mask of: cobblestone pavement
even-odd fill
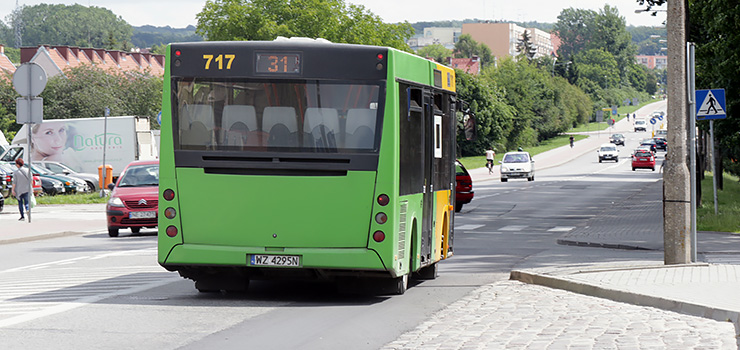
[[[428,320],[382,348],[386,350],[413,349],[445,350],[504,349],[702,349],[737,349],[737,341],[733,324],[646,307],[632,305],[541,286],[526,284],[516,281],[503,281],[484,286],[435,314]]]

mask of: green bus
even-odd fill
[[[158,260],[163,267],[193,281],[200,292],[246,290],[250,280],[281,278],[295,279],[360,280],[385,287],[389,293],[404,294],[410,277],[436,278],[438,262],[452,256],[456,141],[456,101],[454,69],[392,48],[331,43],[321,39],[280,39],[274,41],[177,43],[168,46],[161,125]]]

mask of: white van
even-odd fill
[[[634,130],[635,132],[640,131],[647,131],[647,124],[645,120],[643,119],[636,119],[634,122]]]

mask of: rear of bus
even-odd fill
[[[163,103],[160,169],[159,263],[164,267],[196,281],[196,288],[205,291],[243,287],[247,280],[278,277],[313,278],[366,275],[396,278],[409,272],[409,264],[394,264],[394,254],[399,249],[393,228],[383,226],[384,220],[396,220],[397,200],[391,197],[398,189],[396,158],[394,129],[382,127],[385,107],[388,48],[323,43],[267,42],[209,42],[172,44],[169,49]],[[390,142],[386,152],[380,152],[383,138]],[[379,164],[388,164],[384,176],[379,175]]]

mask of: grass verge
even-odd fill
[[[41,196],[36,197],[37,205],[73,204],[83,204],[106,203],[109,198],[108,196],[101,198],[99,192],[94,193],[74,194],[69,195]],[[11,197],[5,198],[5,205],[10,205],[17,206],[17,200]]]
[[[702,190],[702,204],[697,206],[697,231],[714,231],[740,233],[740,183],[738,177],[728,174],[723,174],[723,190],[717,190],[718,206],[718,214],[715,215],[713,192],[713,175],[710,173],[705,173],[705,177],[701,184]]]

